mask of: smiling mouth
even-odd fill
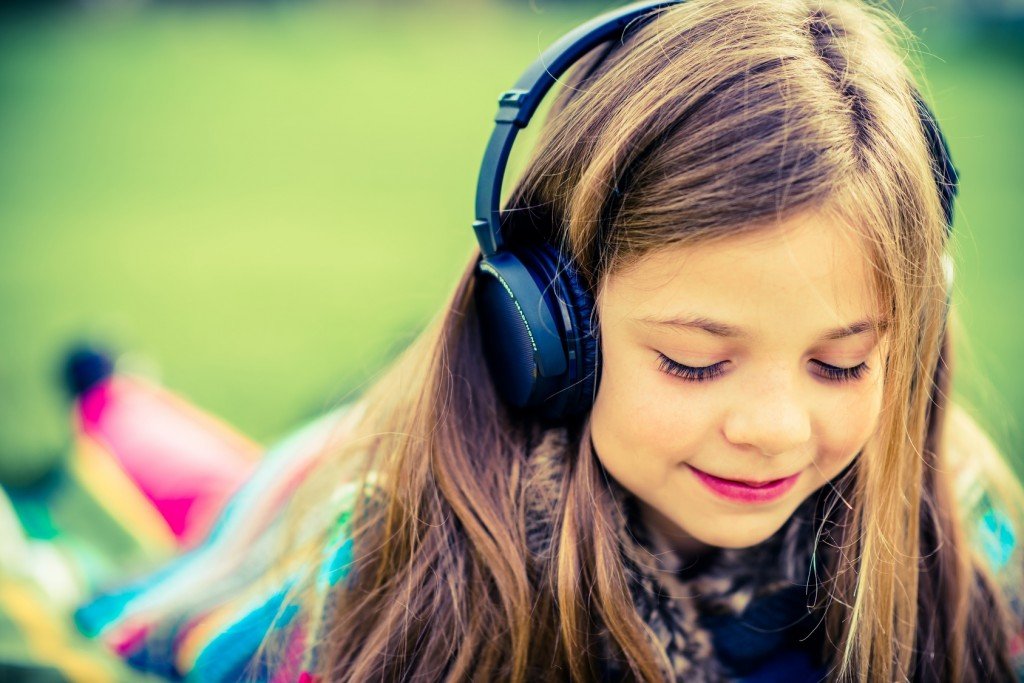
[[[790,490],[795,484],[800,473],[777,479],[756,481],[748,480],[738,480],[719,477],[687,465],[699,481],[713,493],[723,498],[734,501],[748,503],[761,503],[770,501],[780,497]]]
[[[710,475],[710,473],[705,473],[723,481],[746,485],[755,488],[759,488],[780,482],[790,477],[782,477],[774,479],[761,481],[747,480],[725,478],[714,475]]]
[[[795,476],[795,474],[772,479],[758,480],[751,480],[736,478],[729,478],[718,475],[702,470],[691,465],[686,465],[690,468],[710,477],[726,482],[737,484],[741,484],[755,488],[758,488],[780,482]]]

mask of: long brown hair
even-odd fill
[[[969,419],[947,420],[950,365],[942,255],[947,249],[943,217],[915,104],[909,33],[890,13],[854,0],[693,0],[665,10],[607,49],[598,48],[574,69],[551,109],[531,158],[505,206],[510,233],[536,233],[564,251],[596,294],[608,274],[674,242],[721,238],[813,206],[831,212],[842,225],[857,226],[876,275],[873,285],[888,310],[892,343],[884,374],[885,398],[878,432],[834,490],[822,527],[832,541],[819,548],[835,679],[976,681],[1010,677],[1008,601],[971,541],[970,510],[954,492],[952,477],[969,463],[981,475],[1004,466],[992,447],[964,436]],[[598,677],[597,644],[605,639],[638,681],[662,681],[661,657],[633,608],[610,517],[613,503],[582,418],[566,448],[568,473],[560,485],[550,556],[538,562],[527,550],[529,450],[543,427],[509,413],[497,397],[483,359],[473,301],[475,248],[445,308],[363,396],[365,415],[343,446],[331,453],[298,500],[321,507],[327,495],[314,489],[373,474],[375,495],[360,500],[350,520],[354,565],[342,588],[332,593],[318,659],[323,680],[588,680]],[[1019,521],[1019,487],[1009,486],[1002,509]]]

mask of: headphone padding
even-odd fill
[[[575,318],[574,327],[578,332],[581,348],[579,399],[578,404],[581,409],[589,409],[593,402],[594,393],[599,381],[600,368],[599,363],[600,345],[597,333],[598,329],[593,329],[594,300],[589,290],[585,287],[579,274],[570,262],[563,265],[562,275],[568,286],[566,288],[573,300],[570,308]]]

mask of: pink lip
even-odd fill
[[[800,476],[800,472],[785,478],[769,481],[759,485],[717,477],[688,465],[689,468],[704,485],[714,493],[728,500],[746,503],[763,503],[778,499],[791,489]]]

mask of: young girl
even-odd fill
[[[691,0],[651,8],[575,65],[553,104],[535,150],[501,215],[501,237],[536,274],[533,282],[553,312],[549,317],[501,292],[518,285],[474,251],[445,309],[358,402],[337,413],[328,448],[294,447],[270,456],[227,509],[206,543],[152,578],[101,598],[79,612],[79,623],[106,634],[137,667],[198,680],[639,680],[836,680],[1005,681],[1020,675],[1021,554],[1011,535],[1021,522],[1021,490],[989,441],[950,399],[946,215],[955,187],[906,64],[905,30],[891,15],[855,0]],[[544,323],[514,338],[501,325],[537,317]],[[563,386],[545,384],[552,376],[587,367]],[[475,226],[486,248],[489,226],[485,217]],[[287,491],[287,510],[267,517]],[[514,93],[501,110],[514,119]]]

